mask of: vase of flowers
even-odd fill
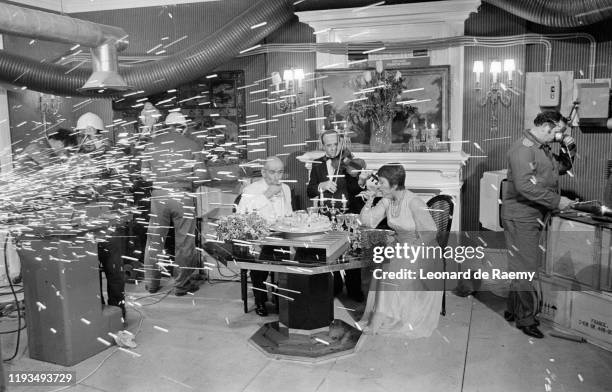
[[[383,69],[382,61],[377,61],[375,71],[367,70],[351,82],[358,93],[355,101],[349,103],[347,107],[347,118],[350,123],[370,122],[370,147],[373,152],[385,152],[391,150],[392,136],[392,127],[393,119],[400,113],[407,118],[414,116],[417,112],[417,108],[409,104],[411,98],[403,94],[405,80],[400,71],[388,71]]]
[[[231,244],[232,254],[239,258],[249,258],[253,246],[247,242],[260,240],[269,235],[268,225],[263,217],[254,212],[244,214],[234,214],[223,217],[218,222],[216,229],[218,240]]]
[[[392,119],[383,124],[378,124],[372,123],[371,127],[370,146],[372,152],[386,152],[390,151],[391,147],[392,139]]]

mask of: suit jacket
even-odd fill
[[[324,198],[332,198],[341,199],[343,194],[348,201],[347,207],[351,213],[359,213],[364,204],[361,198],[355,197],[363,190],[358,183],[358,178],[352,177],[346,171],[342,171],[338,174],[343,174],[343,177],[336,177],[338,187],[336,192],[332,194],[331,192],[325,191]],[[319,184],[329,180],[327,169],[327,157],[323,157],[315,160],[316,163],[313,163],[309,181],[307,188],[307,194],[310,199],[319,197],[320,193],[318,189]],[[336,207],[340,208],[341,204],[336,201]],[[327,206],[332,202],[326,201]],[[309,200],[308,205],[313,205]]]

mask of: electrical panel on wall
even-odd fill
[[[556,109],[566,116],[570,114],[574,98],[574,80],[572,71],[559,71],[555,72],[527,72],[525,75],[525,116],[524,123],[525,129],[533,128],[533,120],[538,113],[544,110]]]
[[[579,125],[585,127],[606,127],[610,116],[609,108],[610,100],[610,81],[599,81],[595,82],[585,81],[580,82],[576,81],[577,91],[577,96]]]
[[[559,75],[544,75],[540,80],[539,98],[539,102],[538,102],[541,107],[558,107],[560,102],[561,92],[561,81]]]

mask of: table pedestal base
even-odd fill
[[[305,330],[312,330],[320,328],[327,328],[332,322],[334,313],[333,304],[334,300],[333,289],[333,277],[330,273],[311,275],[299,275],[283,273],[279,273],[278,278],[279,294],[282,294],[292,299],[287,299],[283,297],[279,297],[279,321],[287,327]],[[283,288],[291,290],[286,292]]]
[[[250,339],[250,343],[271,358],[276,359],[315,363],[353,354],[362,332],[340,320],[334,320],[331,327],[323,328],[311,331],[290,329],[278,322],[272,322],[264,324]]]

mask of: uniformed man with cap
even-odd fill
[[[559,176],[571,169],[576,150],[576,143],[567,130],[568,121],[557,111],[546,111],[538,114],[534,121],[534,127],[524,131],[523,137],[514,143],[507,153],[508,166],[507,181],[503,196],[502,211],[503,224],[509,256],[509,271],[514,272],[537,272],[539,265],[538,261],[542,252],[539,247],[540,235],[544,228],[547,214],[552,211],[567,209],[573,201],[560,195],[559,186]],[[543,334],[537,327],[539,323],[536,318],[537,308],[537,298],[531,281],[523,280],[515,280],[511,283],[505,316],[508,321],[515,321],[517,327],[531,337],[542,338]],[[561,143],[560,154],[552,153],[550,145],[553,141]]]

